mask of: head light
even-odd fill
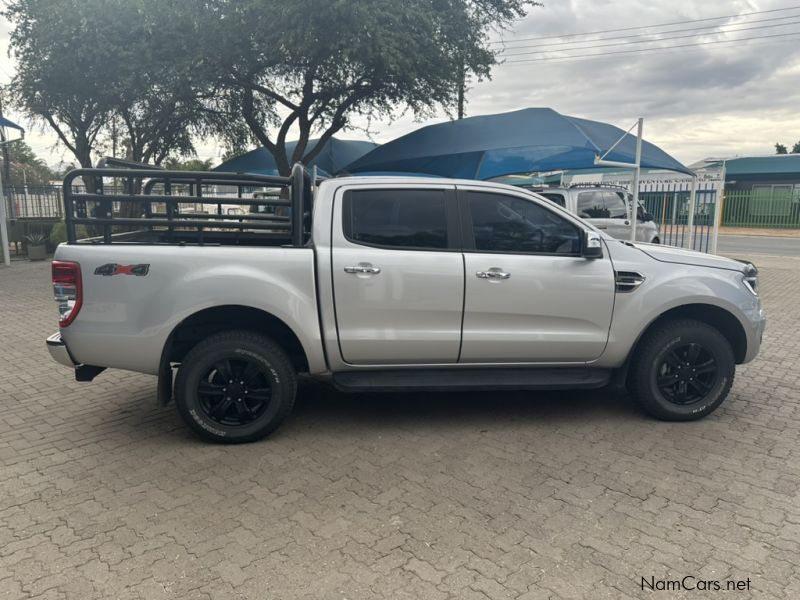
[[[751,263],[747,263],[743,276],[743,282],[750,292],[757,296],[759,292],[758,271],[756,267]]]

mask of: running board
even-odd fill
[[[591,389],[605,386],[610,382],[612,370],[581,368],[543,368],[511,369],[507,368],[483,369],[413,369],[346,371],[333,374],[333,384],[338,390],[352,392],[379,391],[387,392],[400,391],[448,391],[471,390],[479,391],[512,390]]]

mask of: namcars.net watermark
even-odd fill
[[[689,575],[676,579],[659,579],[654,576],[646,577],[641,577],[641,581],[640,586],[642,591],[747,591],[751,590],[751,580],[749,577],[743,580],[737,580],[733,579],[725,580],[709,580],[696,577],[691,575]]]

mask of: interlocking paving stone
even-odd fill
[[[752,579],[751,592],[723,593],[724,597],[800,598],[800,338],[800,260],[761,257],[763,294],[770,321],[761,354],[756,362],[740,367],[729,399],[716,413],[697,423],[661,423],[644,416],[626,397],[606,392],[343,395],[308,381],[301,386],[296,412],[272,438],[252,445],[216,446],[200,442],[182,426],[172,407],[156,407],[154,377],[109,370],[89,384],[76,383],[70,371],[50,361],[43,339],[56,329],[56,310],[49,283],[49,263],[16,262],[0,272],[0,534],[0,598],[338,598],[485,598],[700,598],[699,592],[642,592],[640,578]]]

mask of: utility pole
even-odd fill
[[[458,99],[457,103],[458,107],[458,120],[464,118],[465,97],[466,75],[466,67],[462,60],[458,88]]]
[[[638,213],[640,175],[641,171],[641,156],[642,146],[643,118],[639,117],[637,121],[637,134],[636,143],[635,166],[633,174],[632,192],[631,223],[631,241],[636,242],[636,233]]]
[[[117,145],[116,116],[115,114],[112,118],[112,158],[116,158]]]
[[[0,174],[0,247],[0,252],[3,262],[6,266],[10,266],[9,239],[7,228],[6,201],[3,186],[3,178]],[[0,133],[2,133],[2,140],[0,140],[0,145],[4,150],[10,142],[22,140],[24,137],[24,129],[4,118],[0,115]],[[20,130],[20,137],[14,140],[8,140],[5,136],[4,127],[6,126]],[[9,165],[7,159],[5,164]]]
[[[3,178],[5,181],[7,186],[11,186],[10,161],[10,157],[8,145],[4,143],[6,140],[6,135],[5,128],[0,127],[0,147],[2,147],[3,161]],[[3,119],[3,100],[2,93],[0,93],[0,119]]]

